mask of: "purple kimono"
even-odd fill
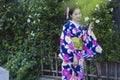
[[[77,25],[72,21],[68,21],[63,27],[63,28],[60,39],[60,51],[61,59],[63,60],[62,67],[62,72],[61,70],[62,76],[62,80],[84,80],[84,58],[87,58],[92,57],[103,52],[103,51],[99,44],[98,43],[94,34],[92,31],[89,31],[88,27],[86,27],[82,25],[81,24]],[[75,49],[74,45],[71,38],[72,38],[75,37],[82,39],[82,49],[80,50]],[[78,61],[78,65],[74,65],[74,57],[75,55]]]

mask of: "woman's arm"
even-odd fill
[[[94,25],[94,24],[95,23],[91,22],[88,28],[88,34],[94,38],[94,40],[98,40],[97,39],[93,31]]]
[[[69,28],[69,25],[64,25],[63,28],[62,33],[60,39],[60,51],[61,55],[59,55],[60,58],[66,62],[70,62],[70,59],[74,57],[72,56],[75,50],[74,46],[71,39],[71,32]]]

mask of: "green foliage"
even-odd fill
[[[120,55],[118,54],[120,54],[119,50],[120,46],[120,42],[119,39],[118,34],[115,30],[115,29],[117,25],[115,25],[115,22],[113,18],[113,14],[112,14],[115,8],[118,7],[114,1],[109,1],[106,3],[102,2],[102,3],[96,11],[94,11],[91,18],[93,18],[95,19],[95,23],[98,19],[100,22],[98,23],[96,23],[94,32],[95,32],[96,36],[97,36],[98,40],[99,41],[101,45],[104,50],[104,53],[99,56],[98,55],[98,60],[102,61],[106,60],[107,61],[118,61],[120,59]],[[94,21],[92,19],[90,20]]]
[[[40,75],[41,71],[41,67],[40,66],[42,60],[44,64],[45,63],[48,64],[45,59],[49,59],[49,60],[52,64],[53,60],[53,56],[59,51],[59,38],[62,27],[63,24],[65,19],[64,14],[62,7],[62,3],[58,3],[57,0],[52,0],[54,1],[49,0],[45,1],[35,0],[28,1],[30,0],[22,0],[18,2],[20,4],[16,5],[12,2],[13,1],[7,3],[3,0],[0,7],[1,12],[0,15],[0,44],[1,48],[0,46],[1,53],[0,51],[0,64],[4,67],[10,71],[10,79],[13,80],[37,80],[37,79]]]

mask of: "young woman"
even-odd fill
[[[62,67],[62,72],[61,70],[62,76],[62,80],[84,80],[84,58],[87,58],[92,57],[98,54],[102,53],[103,50],[102,49],[96,40],[96,38],[92,30],[94,25],[92,24],[94,23],[89,23],[91,24],[87,27],[86,27],[79,23],[81,17],[81,13],[79,8],[73,8],[75,9],[70,9],[69,11],[69,15],[71,19],[71,20],[68,21],[63,27],[63,28],[60,39],[60,55],[59,55],[62,60],[63,60]],[[79,42],[81,42],[82,40],[82,49],[80,49],[79,44],[80,46]]]

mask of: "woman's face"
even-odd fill
[[[72,18],[72,20],[76,21],[80,21],[81,16],[80,9],[78,8],[76,8],[71,16]]]

